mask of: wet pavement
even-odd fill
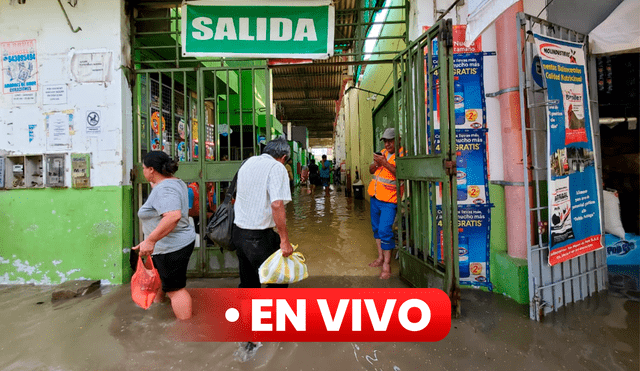
[[[540,323],[528,319],[528,307],[502,296],[473,289],[462,290],[462,317],[453,320],[450,332],[444,340],[434,343],[263,343],[251,360],[240,362],[234,356],[238,343],[199,343],[175,342],[168,335],[176,320],[168,303],[155,304],[146,312],[131,302],[129,286],[105,286],[87,296],[51,303],[52,287],[24,285],[0,287],[0,363],[0,370],[369,370],[617,370],[636,370],[640,369],[639,330],[639,302],[604,292],[549,315]],[[379,280],[379,269],[366,266],[377,255],[368,220],[368,203],[345,198],[343,193],[334,190],[328,198],[318,190],[313,196],[297,192],[289,214],[290,238],[306,256],[311,277],[294,287],[408,287],[397,275],[397,262],[392,267],[394,275],[390,280]],[[188,288],[237,287],[238,278],[189,279]]]

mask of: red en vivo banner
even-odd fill
[[[451,329],[451,303],[446,293],[438,289],[373,289],[329,288],[246,289],[225,288],[221,289],[189,289],[193,302],[193,318],[189,321],[177,322],[169,331],[169,336],[177,341],[198,342],[221,341],[326,342],[349,342],[354,341],[377,342],[435,342],[445,338]]]
[[[548,124],[547,137],[547,153],[549,209],[549,265],[555,265],[603,247],[600,208],[600,185],[598,180],[592,122],[590,111],[584,45],[534,34],[537,49],[547,90],[547,120]]]

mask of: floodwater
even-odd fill
[[[605,292],[552,313],[539,323],[528,319],[528,308],[502,296],[471,289],[462,290],[462,317],[453,320],[450,332],[444,340],[434,343],[264,343],[250,360],[242,363],[234,356],[238,343],[194,343],[173,341],[168,334],[175,322],[169,303],[155,304],[146,312],[131,302],[129,286],[108,286],[87,296],[51,303],[52,286],[0,286],[0,370],[313,370],[368,370],[372,371],[427,370],[638,370],[640,366],[639,333],[638,329],[639,303]],[[370,268],[366,265],[378,255],[370,229],[367,202],[345,198],[343,193],[333,190],[328,198],[319,190],[312,196],[303,192],[295,194],[288,220],[291,239],[306,256],[311,277],[294,287],[408,287],[397,276],[397,262],[392,267],[394,275],[390,280],[379,280],[379,268]],[[190,279],[187,287],[237,287],[238,278]]]

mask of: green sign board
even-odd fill
[[[248,1],[237,0],[233,1],[194,1],[183,4],[181,13],[182,21],[182,56],[211,57],[297,58],[312,59],[324,59],[333,56],[335,12],[333,7],[328,0],[272,1],[258,0]]]

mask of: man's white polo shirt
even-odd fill
[[[291,201],[291,196],[288,173],[284,165],[277,161],[270,154],[264,154],[249,158],[240,169],[238,175],[236,200],[234,206],[235,217],[234,224],[243,229],[262,230],[275,227],[275,223],[272,214],[271,203],[281,200],[286,204]]]

